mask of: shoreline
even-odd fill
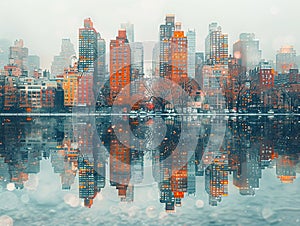
[[[45,117],[49,116],[53,117],[68,116],[137,116],[135,117],[142,116],[193,116],[235,116],[233,117],[240,116],[291,116],[300,116],[300,113],[276,113],[272,114],[268,113],[227,113],[229,114],[221,113],[199,113],[181,114],[169,113],[171,114],[166,113],[156,114],[138,114],[122,113],[118,114],[104,113],[84,113],[80,114],[76,113],[0,113],[0,117],[3,116],[10,116],[14,117],[21,116],[28,116],[26,117],[35,116]]]

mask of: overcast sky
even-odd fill
[[[233,42],[237,40],[240,32],[253,32],[260,41],[260,45],[263,52],[263,57],[269,59],[275,59],[276,52],[281,45],[292,44],[300,53],[300,30],[298,14],[300,9],[300,0],[294,0],[0,0],[1,13],[0,18],[0,38],[5,38],[12,41],[23,37],[26,47],[29,47],[30,54],[40,55],[42,68],[49,68],[54,55],[59,53],[62,38],[71,38],[77,49],[78,35],[78,28],[82,26],[84,18],[91,17],[96,28],[107,42],[115,37],[120,26],[120,23],[129,21],[135,25],[135,41],[157,41],[160,24],[164,22],[165,13],[174,13],[177,21],[182,22],[184,30],[195,28],[197,35],[197,50],[204,51],[204,40],[208,30],[208,23],[215,21],[223,27],[223,32],[229,34],[230,50]]]

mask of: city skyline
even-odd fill
[[[203,52],[205,39],[207,35],[207,27],[212,22],[218,22],[222,27],[223,31],[229,35],[229,53],[232,53],[232,44],[237,41],[240,33],[247,32],[255,34],[260,43],[263,58],[275,60],[276,52],[284,45],[293,45],[296,50],[300,47],[299,34],[291,21],[296,21],[296,11],[298,2],[291,0],[288,3],[280,1],[264,1],[263,3],[256,1],[245,3],[241,6],[238,1],[234,0],[224,2],[219,0],[215,0],[204,4],[199,3],[199,1],[191,0],[189,4],[184,4],[186,10],[182,10],[183,1],[179,0],[173,1],[167,0],[162,3],[158,1],[140,1],[132,0],[125,3],[118,3],[117,13],[111,14],[114,9],[115,1],[108,2],[91,0],[86,2],[87,6],[92,5],[94,6],[85,8],[73,1],[73,4],[59,1],[53,1],[47,5],[48,12],[43,11],[43,1],[21,1],[16,0],[2,2],[4,8],[14,7],[15,12],[19,16],[12,18],[7,15],[11,11],[7,10],[2,14],[3,19],[0,22],[2,29],[2,33],[1,38],[7,39],[12,43],[14,40],[22,38],[29,49],[31,55],[37,55],[41,57],[41,68],[49,69],[54,55],[59,53],[61,38],[70,38],[78,54],[78,33],[77,28],[80,27],[84,18],[91,17],[95,24],[95,26],[102,36],[107,42],[115,37],[115,31],[120,28],[120,24],[129,22],[135,25],[135,40],[144,42],[151,41],[158,41],[158,29],[162,19],[167,13],[172,13],[176,15],[177,21],[183,22],[183,30],[193,29],[197,32],[196,46],[196,50]],[[151,17],[145,17],[144,14],[151,12]],[[34,7],[24,10],[30,4]],[[39,32],[33,32],[37,27]],[[9,18],[9,23],[7,23],[7,19],[3,18]],[[35,17],[29,16],[34,13]],[[22,18],[22,24],[19,18]],[[135,13],[131,13],[133,9]]]
[[[191,110],[199,113],[210,112],[247,114],[252,113],[296,113],[300,111],[299,96],[300,75],[296,60],[296,52],[292,47],[286,48],[281,48],[276,57],[276,67],[282,71],[276,73],[274,61],[261,60],[261,51],[254,35],[250,33],[241,33],[240,40],[233,45],[234,55],[229,55],[228,34],[222,32],[222,27],[215,23],[209,24],[207,36],[205,40],[205,59],[199,60],[203,56],[199,52],[195,53],[194,63],[189,56],[195,46],[189,30],[186,34],[182,29],[182,23],[177,21],[174,14],[166,14],[165,23],[160,25],[159,32],[159,46],[155,46],[151,54],[157,60],[150,76],[144,75],[144,47],[142,42],[129,42],[126,29],[120,29],[115,40],[110,39],[109,50],[109,84],[105,82],[107,70],[106,59],[106,42],[97,31],[91,18],[85,18],[83,25],[79,30],[79,50],[78,63],[73,55],[75,50],[69,39],[62,39],[61,54],[61,59],[54,57],[53,66],[57,58],[57,68],[64,73],[51,76],[48,70],[34,69],[33,74],[28,74],[28,66],[33,65],[29,61],[29,50],[22,39],[15,41],[14,46],[9,47],[9,55],[5,55],[9,63],[4,65],[4,69],[0,75],[0,110],[17,113],[22,112],[71,112],[74,107],[89,107],[96,106],[96,112],[103,112],[105,107],[107,111],[114,105],[123,106],[122,113],[138,114],[130,107],[134,104],[134,109],[143,112],[147,110],[150,114],[171,113],[180,113]],[[153,90],[169,90],[168,84],[159,82],[159,86],[155,85],[156,77],[168,80],[180,86],[183,92],[174,92],[154,95]],[[135,94],[147,94],[135,104],[130,102]],[[152,90],[138,83],[142,81],[152,85]],[[191,65],[196,76],[187,74]],[[186,100],[183,93],[188,94],[193,100]],[[163,100],[156,98],[162,94]],[[129,92],[124,90],[130,85]],[[65,68],[71,62],[75,64]],[[184,107],[181,103],[190,105]],[[5,53],[1,53],[3,60]],[[167,103],[172,99],[174,103]],[[191,41],[189,46],[188,39]]]
[[[186,0],[84,0],[2,0],[0,5],[3,10],[0,19],[0,225],[154,225],[262,225],[266,224],[287,225],[299,225],[300,187],[300,41],[300,31],[296,27],[300,0],[256,0],[248,1],[232,0]]]

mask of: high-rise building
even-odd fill
[[[79,29],[79,53],[78,70],[80,77],[78,83],[78,106],[92,106],[94,103],[94,84],[97,84],[98,79],[97,75],[98,69],[97,70],[98,62],[98,42],[99,34],[93,26],[93,22],[90,18],[84,19],[84,27]]]
[[[100,33],[98,33],[98,48],[97,71],[98,69],[97,76],[98,78],[97,85],[100,89],[104,83],[107,70],[106,65],[106,44],[105,40],[101,37]]]
[[[0,39],[0,69],[3,69],[4,66],[8,64],[9,52],[10,41],[9,41],[5,39]]]
[[[167,75],[170,71],[170,41],[174,31],[175,31],[175,15],[171,14],[167,14],[165,21],[165,24],[160,25],[160,37],[159,66],[159,73],[160,77],[166,77]]]
[[[158,76],[160,71],[160,43],[156,43],[153,48],[152,53],[152,76]]]
[[[186,34],[188,43],[188,77],[191,78],[195,78],[195,72],[196,48],[196,34],[195,30],[188,30]]]
[[[195,77],[196,81],[200,84],[200,82],[202,78],[202,69],[204,65],[205,61],[204,58],[204,53],[202,52],[196,52],[195,57]]]
[[[131,44],[130,42],[131,54],[131,65],[132,75],[136,75],[139,77],[143,75],[144,73],[144,51],[143,44],[140,42],[132,42]]]
[[[239,64],[247,69],[247,71],[251,70],[258,66],[261,59],[261,55],[262,53],[260,49],[259,48],[259,41],[255,38],[255,34],[253,33],[241,33],[240,36],[239,40],[233,45],[233,57],[239,60]]]
[[[65,72],[63,71],[68,68],[72,63],[72,59],[76,54],[74,49],[74,45],[72,44],[70,39],[66,38],[64,39],[62,39],[61,47],[61,51],[59,55],[54,57],[51,67],[51,76],[54,78],[59,75],[61,75]]]
[[[69,38],[65,38],[63,39],[62,40],[61,47],[61,51],[60,55],[66,58],[70,61],[72,59],[69,59],[75,55],[75,53],[74,46]],[[68,67],[70,65],[69,63]]]
[[[214,22],[209,25],[209,33],[205,41],[205,57],[208,64],[213,65],[217,64],[228,65],[228,34],[224,34],[223,35],[221,26],[218,26],[218,24]]]
[[[111,40],[110,43],[110,93],[111,98],[115,98],[122,88],[123,88],[128,84],[130,83],[131,75],[131,53],[130,46],[127,39],[126,30],[122,29],[123,30],[119,30],[118,35],[115,40]]]
[[[121,29],[125,29],[126,31],[128,42],[135,42],[134,35],[134,24],[132,24],[128,22],[126,23],[122,23],[121,25]]]
[[[34,71],[36,71],[40,69],[40,57],[36,55],[29,55],[28,58],[27,67],[28,65],[28,74],[29,76],[33,76],[34,75]]]
[[[221,202],[223,196],[228,196],[228,172],[223,168],[225,168],[223,163],[216,163],[218,164],[213,164],[209,165],[205,171],[205,189],[206,191],[209,195],[209,204],[212,206],[217,206],[217,202]]]
[[[183,78],[184,79],[187,79],[188,59],[187,37],[185,36],[184,31],[181,31],[181,23],[177,22],[176,25],[176,30],[174,31],[170,41],[170,59],[169,64],[171,67],[171,75],[167,74],[167,77],[171,79],[173,81],[177,83],[181,82]]]
[[[144,75],[144,48],[142,42],[132,42],[131,44],[130,42],[131,54],[131,81],[135,81],[141,79]],[[131,88],[131,93],[136,93],[138,92],[138,88],[136,84],[137,83],[132,83]]]
[[[191,158],[188,162],[187,169],[187,191],[189,195],[195,195],[196,191],[196,175],[195,168],[196,170],[195,161],[195,154],[193,154]]]
[[[27,71],[27,66],[26,68],[28,57],[28,48],[24,47],[24,43],[22,39],[18,40],[17,39],[14,43],[14,46],[10,47],[9,50],[10,51],[9,56],[10,59],[13,59],[15,65],[23,71]]]
[[[171,190],[175,199],[175,205],[177,206],[181,206],[181,201],[184,197],[185,192],[187,192],[188,174],[187,164],[186,164],[182,166],[183,162],[188,162],[187,156],[187,152],[183,150],[179,150],[181,151],[175,151],[172,155],[172,161],[171,176],[170,180]]]
[[[294,50],[293,46],[283,46],[285,47],[281,47],[276,56],[276,69],[279,74],[288,74],[290,69],[294,69],[298,68],[296,64],[296,50]]]
[[[110,140],[109,144],[110,156],[110,182],[111,186],[115,186],[118,191],[118,195],[122,201],[126,201],[128,188],[130,189],[131,169],[131,149],[123,144],[118,140],[116,135],[113,131],[111,127],[108,129],[111,131],[109,135]],[[129,141],[130,140],[130,136],[127,130],[120,125],[120,129],[123,129],[124,133],[124,138]]]
[[[85,206],[90,208],[91,207],[93,203],[93,199],[95,198],[97,193],[95,179],[95,175],[94,162],[91,161],[87,158],[83,157],[79,157],[78,161],[79,179],[79,198],[84,199],[84,204]]]
[[[98,41],[98,34],[96,30],[93,26],[93,21],[89,18],[88,18],[84,20],[84,27],[79,29],[79,54],[78,71],[81,73],[88,73],[91,75],[95,75],[93,74],[97,72],[97,65],[98,49],[97,45]]]

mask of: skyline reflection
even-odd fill
[[[284,116],[272,117],[226,117],[222,116],[164,117],[158,120],[163,120],[167,127],[162,130],[156,130],[157,122],[155,117],[135,118],[128,120],[127,116],[123,116],[119,119],[129,122],[128,128],[117,128],[103,115],[95,118],[96,129],[92,129],[92,122],[86,121],[74,125],[72,117],[1,117],[0,148],[0,193],[16,189],[21,190],[27,189],[26,185],[31,175],[41,174],[41,161],[47,161],[51,163],[54,173],[60,176],[62,190],[78,190],[78,197],[86,207],[93,207],[94,199],[98,197],[106,198],[102,195],[102,190],[108,187],[113,187],[117,190],[110,195],[118,197],[120,202],[135,203],[135,188],[155,184],[157,191],[157,202],[164,206],[165,212],[174,212],[180,207],[185,209],[184,200],[188,197],[196,197],[203,192],[198,190],[197,183],[204,183],[204,189],[208,196],[208,200],[203,200],[211,206],[222,205],[222,201],[231,195],[229,186],[234,186],[241,196],[254,196],[263,178],[263,172],[269,168],[274,168],[276,180],[286,184],[291,184],[296,180],[299,169],[299,117],[288,117]],[[197,131],[197,145],[193,151],[180,144],[194,142],[190,139],[181,140],[181,131],[186,125],[191,137]],[[212,142],[219,136],[216,128],[220,128],[225,125],[223,141],[219,145]],[[116,129],[125,136],[120,140],[116,134]],[[163,139],[155,131],[161,131],[165,132]],[[129,128],[133,133],[126,130]]]

